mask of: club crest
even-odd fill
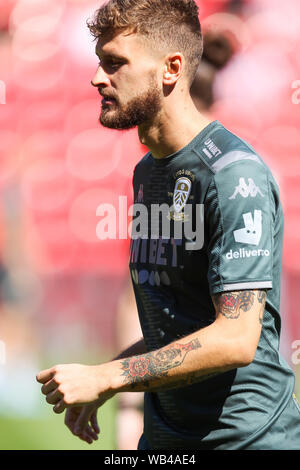
[[[175,212],[180,213],[186,204],[190,195],[191,191],[192,184],[190,180],[188,178],[182,177],[177,180],[176,183],[173,198],[173,206],[175,210]]]

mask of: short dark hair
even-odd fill
[[[110,0],[96,11],[93,19],[86,22],[95,39],[99,39],[107,35],[112,36],[125,31],[129,31],[139,34],[153,50],[168,49],[174,52],[182,52],[186,60],[186,76],[190,86],[193,81],[202,56],[203,49],[203,45],[198,8],[194,0]]]

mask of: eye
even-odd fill
[[[97,64],[100,66],[104,68],[110,68],[115,70],[116,69],[122,66],[123,64],[122,62],[118,62],[114,61],[108,59],[108,60],[101,61]]]
[[[113,62],[109,65],[113,68],[119,68],[122,64],[123,63],[117,62]]]

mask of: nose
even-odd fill
[[[92,86],[96,87],[103,86],[108,86],[110,85],[110,81],[106,74],[101,66],[99,66],[91,82]]]

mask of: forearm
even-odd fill
[[[156,391],[184,386],[196,382],[201,381],[211,375],[222,373],[237,368],[249,365],[254,358],[261,333],[262,317],[265,305],[266,295],[264,291],[245,291],[222,293],[213,297],[216,311],[216,319],[214,323],[184,338],[158,350],[116,361],[110,364],[111,370],[111,387],[114,393],[129,391]]]
[[[145,342],[143,338],[141,338],[141,339],[120,353],[114,360],[115,361],[143,354],[147,352]]]
[[[40,372],[37,376],[37,381],[43,384],[42,393],[46,395],[47,403],[55,405],[53,410],[57,413],[63,412],[65,408],[93,403],[101,404],[119,392],[135,391],[140,392],[161,390],[182,387],[204,379],[213,374],[219,374],[235,368],[246,366],[252,362],[255,356],[261,332],[265,305],[266,293],[261,291],[248,291],[244,290],[221,294],[213,298],[216,311],[216,320],[209,326],[191,334],[158,350],[145,352],[144,341],[140,340],[121,354],[117,360],[99,365],[89,366],[77,364],[58,365]],[[140,354],[134,355],[138,350]]]
[[[216,321],[211,325],[201,330],[158,350],[114,361],[111,365],[112,369],[112,388],[115,392],[140,391],[157,391],[185,386],[206,379],[208,375],[213,375],[246,365],[243,360],[243,354],[239,355],[238,351],[242,346],[237,338],[227,336]]]

